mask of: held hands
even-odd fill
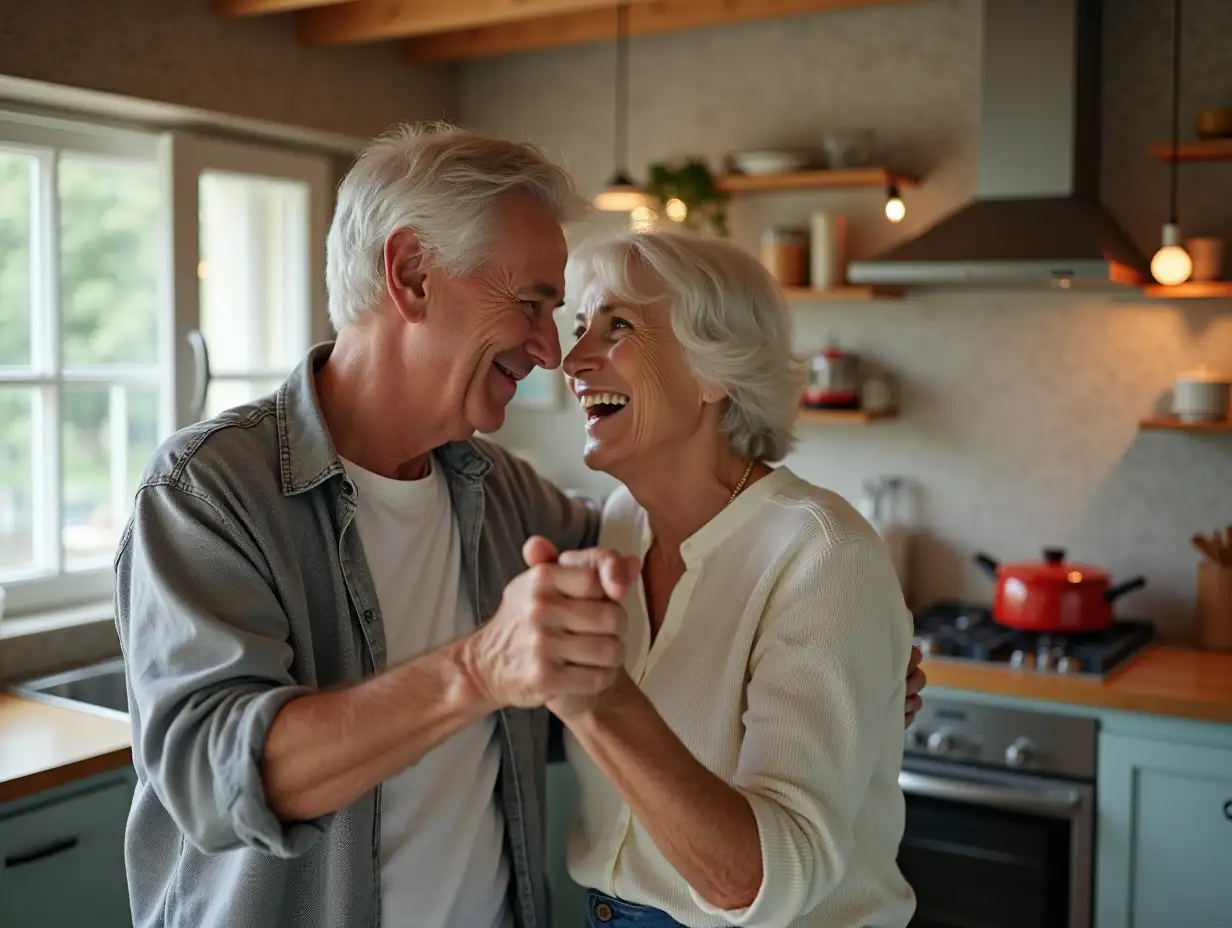
[[[589,702],[610,687],[623,664],[625,616],[621,603],[637,576],[635,561],[603,548],[569,553],[561,558],[548,540],[538,537],[528,539],[522,552],[529,568],[506,587],[498,613],[469,639],[467,655],[472,678],[484,697],[495,707],[554,705],[557,701],[580,698]]]

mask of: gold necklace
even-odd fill
[[[750,460],[747,465],[736,487],[732,493],[727,505],[730,505],[744,488],[754,466],[756,460]]]

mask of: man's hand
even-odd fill
[[[466,662],[474,683],[493,708],[542,706],[554,698],[576,696],[593,697],[610,686],[623,662],[624,608],[619,604],[627,592],[630,576],[626,561],[613,551],[589,551],[587,563],[570,566],[556,563],[558,553],[548,540],[537,537],[527,540],[523,554],[530,568],[507,586],[496,615],[466,641]]]
[[[922,705],[922,699],[920,695],[927,682],[927,678],[920,666],[922,659],[922,653],[918,646],[912,646],[908,669],[905,710],[905,726],[909,727]]]

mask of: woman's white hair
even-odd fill
[[[663,298],[664,293],[638,293],[631,281],[631,271],[639,265],[649,270],[662,285],[669,303],[672,328],[699,383],[724,390],[728,399],[720,424],[734,451],[742,457],[774,462],[786,456],[794,444],[794,426],[805,376],[805,366],[793,356],[790,312],[778,284],[754,257],[728,242],[680,233],[658,231],[639,233],[632,232],[582,243],[570,258],[567,273],[567,292],[580,298],[594,283],[620,300],[639,305]]]
[[[582,205],[568,174],[532,145],[488,137],[443,123],[401,125],[374,140],[360,155],[339,186],[337,202],[327,240],[326,278],[330,319],[337,330],[377,304],[384,284],[384,242],[397,229],[411,227],[429,256],[452,277],[472,273],[488,256],[494,203],[506,193],[517,192],[528,194],[564,221],[580,213]]]

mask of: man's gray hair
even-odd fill
[[[571,256],[567,273],[567,292],[576,300],[594,283],[617,298],[637,305],[661,299],[665,293],[638,293],[630,280],[632,268],[643,265],[662,285],[671,308],[671,325],[698,382],[723,389],[729,399],[720,424],[734,451],[742,457],[773,462],[784,458],[794,445],[794,428],[806,368],[792,353],[792,330],[789,309],[778,284],[754,257],[728,242],[681,233],[656,231],[645,233],[628,233],[584,242]]]
[[[399,126],[374,140],[360,155],[339,186],[336,206],[327,240],[326,278],[330,319],[336,330],[355,320],[378,303],[384,284],[384,241],[399,228],[413,228],[430,258],[452,276],[466,276],[486,259],[493,229],[492,212],[497,199],[510,192],[526,193],[555,214],[563,222],[579,214],[582,205],[569,174],[532,145],[488,137],[443,123]]]

